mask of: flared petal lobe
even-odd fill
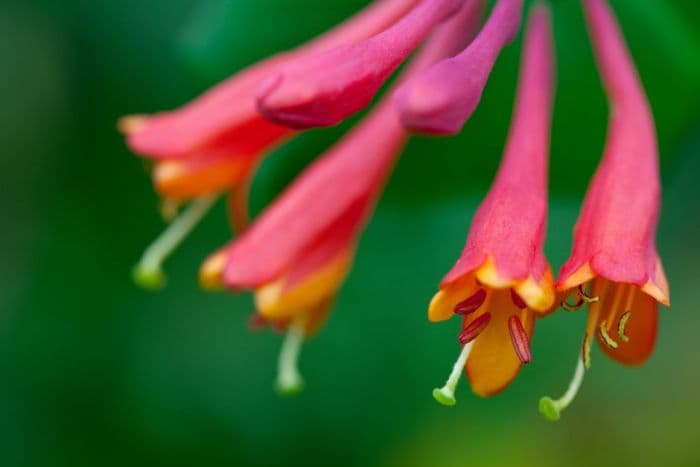
[[[242,182],[252,170],[257,158],[253,156],[247,156],[231,157],[230,153],[217,149],[203,157],[194,157],[179,159],[156,161],[152,173],[153,183],[158,194],[166,198],[177,200],[182,200],[209,195],[213,195]]]
[[[368,105],[381,86],[407,57],[433,29],[437,24],[456,12],[462,5],[462,0],[422,0],[405,16],[390,28],[365,41],[339,47],[315,56],[307,56],[290,62],[268,77],[257,90],[259,111],[272,121],[294,128],[305,128],[335,125]]]
[[[668,303],[668,287],[656,249],[655,237],[660,207],[660,185],[658,161],[658,146],[652,114],[642,86],[612,11],[605,0],[583,0],[589,28],[603,83],[611,106],[607,141],[603,157],[590,185],[574,233],[574,245],[571,257],[561,269],[558,284],[559,290],[566,290],[599,276],[617,283],[635,284],[662,303]]]

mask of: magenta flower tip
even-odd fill
[[[435,86],[436,82],[454,79],[449,75],[452,68],[448,59],[428,70],[407,85],[400,88],[394,98],[394,104],[399,114],[402,125],[411,132],[441,135],[449,135],[458,133],[462,128],[464,124],[472,115],[479,103],[486,78],[461,83],[460,86],[471,88],[469,91],[465,90],[460,96],[456,96],[446,90],[445,86]]]
[[[453,134],[459,132],[463,126],[471,117],[479,103],[493,66],[502,49],[514,38],[519,28],[523,4],[523,0],[499,0],[493,10],[486,24],[476,37],[465,49],[455,56],[445,59],[403,84],[397,93],[394,103],[400,116],[402,124],[411,131],[415,132],[437,134]]]

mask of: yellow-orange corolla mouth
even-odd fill
[[[551,310],[555,303],[554,282],[551,270],[547,269],[540,280],[530,277],[523,279],[514,279],[503,276],[499,271],[493,259],[489,257],[483,264],[474,271],[463,276],[457,280],[443,286],[434,296],[430,303],[428,315],[430,320],[434,322],[447,320],[453,316],[455,308],[459,303],[475,293],[481,287],[486,287],[495,290],[513,289],[532,310],[539,313],[545,313]]]

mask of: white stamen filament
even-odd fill
[[[576,396],[582,384],[585,372],[585,366],[582,358],[578,358],[577,363],[576,370],[567,390],[561,398],[554,400],[549,397],[544,397],[540,400],[539,409],[543,416],[552,421],[560,420],[561,412],[571,404]]]
[[[454,394],[461,375],[474,343],[474,341],[471,341],[463,346],[458,358],[454,365],[451,373],[445,385],[441,388],[435,388],[433,391],[433,396],[437,402],[447,406],[452,406],[456,404],[456,400]]]
[[[276,387],[279,392],[286,395],[292,395],[301,391],[303,387],[304,382],[298,370],[298,364],[299,356],[304,339],[305,328],[307,315],[303,314],[293,320],[287,331],[280,351],[278,363],[278,371]]]
[[[165,277],[162,271],[162,264],[165,260],[186,237],[208,212],[216,200],[217,196],[200,197],[192,202],[175,220],[170,223],[166,229],[146,250],[134,270],[134,280],[140,285],[146,288],[161,288],[165,281]]]

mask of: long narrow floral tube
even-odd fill
[[[464,0],[422,0],[405,16],[388,29],[367,40],[329,50],[316,56],[307,56],[290,62],[268,77],[257,89],[259,111],[272,121],[294,128],[308,128],[334,125],[367,106],[382,85],[396,69],[432,30],[439,23],[457,11]]]
[[[589,311],[581,358],[587,368],[590,364],[590,344],[596,338],[604,352],[618,362],[631,365],[641,364],[651,355],[656,337],[658,308],[657,302],[669,305],[668,286],[655,244],[655,235],[660,207],[660,186],[656,132],[649,104],[613,12],[605,0],[582,0],[598,66],[609,101],[610,115],[607,142],[602,159],[588,190],[574,233],[574,244],[571,256],[561,269],[556,286],[560,293],[573,292],[579,297],[573,304],[564,304],[567,310],[588,304]],[[541,409],[548,418],[557,419],[560,411],[573,400],[573,395],[557,405],[549,397],[542,400]],[[576,381],[580,387],[581,375]]]
[[[468,378],[475,393],[482,396],[492,395],[505,388],[516,375],[522,364],[530,361],[529,341],[533,332],[535,315],[549,310],[554,302],[554,287],[552,274],[543,252],[547,212],[547,184],[549,141],[554,80],[553,49],[549,10],[543,4],[533,8],[524,45],[518,94],[512,123],[502,163],[493,186],[475,215],[465,248],[456,264],[443,280],[429,307],[429,320],[444,321],[456,314],[463,316],[463,330],[459,340],[463,347],[460,356],[446,385],[434,391],[433,396],[441,403],[452,406],[455,402],[454,390],[465,361]]]
[[[338,143],[308,168],[256,221],[247,232],[209,258],[201,269],[201,281],[207,287],[223,285],[233,289],[254,289],[257,312],[266,320],[288,327],[287,339],[293,339],[293,344],[285,344],[280,359],[280,376],[277,385],[286,392],[296,390],[300,384],[297,370],[288,368],[299,348],[298,341],[319,327],[351,265],[358,236],[372,211],[378,196],[408,135],[400,124],[388,97],[367,117]],[[463,10],[436,32],[406,72],[410,75],[463,46],[482,4],[482,0],[469,0]]]
[[[483,29],[469,46],[457,56],[445,59],[403,84],[395,96],[395,103],[404,126],[411,131],[435,134],[453,134],[458,132],[476,109],[494,64],[501,51],[516,35],[520,26],[523,4],[523,0],[499,0]]]
[[[381,32],[406,13],[419,0],[385,0],[375,3],[334,29],[307,44],[289,52],[271,57],[235,75],[179,109],[150,116],[125,117],[119,125],[127,135],[127,143],[132,150],[140,155],[158,160],[167,160],[166,168],[155,171],[156,188],[164,196],[182,198],[214,193],[241,181],[248,172],[242,169],[251,167],[250,160],[258,158],[267,150],[292,135],[291,130],[268,121],[258,114],[255,104],[254,89],[262,79],[287,62],[308,55],[313,55],[341,45],[354,43]]]

